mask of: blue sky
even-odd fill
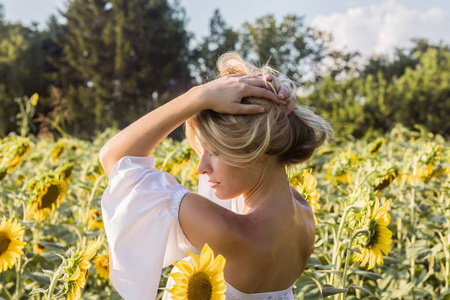
[[[409,47],[411,38],[427,38],[434,43],[441,40],[445,43],[450,44],[450,1],[446,0],[275,0],[228,0],[224,1],[202,0],[181,0],[181,4],[186,10],[188,20],[188,30],[194,33],[197,38],[208,34],[208,23],[215,9],[219,8],[226,22],[234,28],[238,28],[246,21],[253,22],[256,18],[269,14],[273,14],[279,19],[288,14],[292,13],[305,16],[305,23],[334,34],[334,48],[356,50],[366,55],[371,55],[377,53],[387,53],[396,47]],[[63,9],[67,0],[0,0],[4,5],[5,20],[12,22],[21,22],[27,25],[34,21],[44,26],[50,14],[57,14],[57,8]]]

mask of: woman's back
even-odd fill
[[[224,272],[227,282],[240,291],[246,293],[260,293],[276,291],[287,289],[293,284],[303,271],[307,263],[313,248],[315,226],[311,209],[303,198],[296,199],[292,197],[292,201],[277,199],[279,205],[275,207],[265,207],[242,216],[245,220],[245,226],[242,230],[242,238],[244,242],[239,249],[228,254],[226,266]]]

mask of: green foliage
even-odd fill
[[[229,51],[233,51],[237,50],[239,39],[239,33],[235,31],[228,25],[220,14],[220,10],[216,9],[213,16],[210,20],[209,26],[210,30],[209,36],[205,37],[193,51],[192,56],[192,60],[191,62],[194,68],[194,72],[197,77],[199,82],[206,82],[216,78],[216,62],[219,56]]]
[[[325,57],[325,48],[320,33],[304,25],[303,17],[295,15],[288,15],[284,17],[281,23],[277,23],[274,15],[268,15],[257,19],[254,23],[245,23],[243,26],[243,40],[242,45],[239,50],[244,56],[261,63],[269,62],[274,67],[295,81],[301,83],[305,81],[304,75],[308,73],[316,71],[316,65]]]
[[[388,132],[399,122],[411,129],[419,125],[431,132],[449,136],[450,124],[446,121],[450,113],[449,102],[450,47],[442,44],[431,44],[420,38],[410,49],[397,49],[392,59],[385,56],[374,56],[363,66],[357,63],[358,53],[337,51],[330,48],[330,36],[305,25],[303,17],[289,14],[279,21],[272,15],[266,15],[235,29],[228,25],[217,9],[211,19],[209,35],[193,46],[188,45],[194,36],[185,30],[185,14],[178,1],[156,0],[71,0],[62,14],[66,21],[60,24],[53,16],[43,32],[34,27],[5,23],[0,15],[0,137],[19,130],[17,126],[18,107],[14,102],[38,92],[40,100],[29,120],[30,132],[42,134],[67,133],[85,138],[91,138],[92,133],[109,127],[122,128],[142,115],[187,90],[193,85],[193,77],[199,83],[216,78],[215,62],[220,55],[231,50],[239,52],[248,60],[256,64],[268,63],[302,86],[304,96],[299,103],[315,107],[317,111],[333,124],[339,137],[369,137]]]
[[[290,179],[295,178],[303,169],[310,170],[317,180],[316,191],[320,193],[319,208],[315,209],[317,220],[315,249],[304,272],[294,286],[295,299],[338,299],[346,295],[346,299],[447,299],[449,294],[450,258],[450,154],[448,141],[438,135],[433,135],[426,131],[410,131],[398,125],[387,134],[369,143],[361,140],[346,142],[340,145],[328,145],[305,165],[291,168]],[[0,273],[0,297],[7,298],[17,292],[17,299],[39,299],[37,295],[29,295],[32,290],[44,292],[54,283],[55,291],[63,290],[63,283],[48,279],[67,278],[71,271],[61,270],[79,249],[83,248],[95,237],[104,235],[104,229],[90,226],[89,213],[92,209],[100,211],[101,196],[108,183],[98,161],[98,153],[103,144],[117,132],[110,129],[101,133],[91,142],[67,136],[55,142],[30,136],[20,138],[12,136],[2,140],[0,144],[0,162],[6,165],[14,163],[0,180],[0,210],[7,217],[16,217],[25,228],[23,240],[27,242],[20,259],[13,268]],[[376,195],[383,205],[389,201],[390,222],[387,228],[393,233],[389,256],[383,255],[383,264],[368,270],[351,258],[346,269],[345,261],[353,253],[358,253],[358,249],[348,245],[355,232],[356,214],[367,214],[363,208],[365,200],[372,201]],[[25,217],[30,205],[30,185],[43,175],[63,171],[66,165],[74,169],[65,179],[69,188],[61,204],[46,220],[38,221]],[[194,192],[197,187],[196,166],[198,162],[186,140],[178,142],[166,138],[152,154],[157,160],[157,166],[170,173]],[[95,269],[91,268],[82,291],[82,299],[121,299],[109,281],[102,280]],[[169,268],[163,270],[160,286],[164,288]],[[336,180],[345,171],[350,181]],[[99,250],[99,254],[107,253],[107,241]],[[65,148],[57,155],[53,155],[55,148]],[[388,183],[381,181],[387,176],[391,177]],[[383,188],[377,189],[378,184],[384,184]]]
[[[8,24],[0,23],[0,129],[0,136],[4,136],[11,131],[16,130],[16,116],[19,112],[18,106],[14,101],[15,98],[26,96],[30,96],[37,92],[43,97],[48,95],[47,90],[49,83],[44,74],[45,70],[45,52],[42,46],[46,36],[46,32],[40,32],[36,27],[29,28],[19,24]]]
[[[311,91],[301,102],[312,106],[335,126],[337,134],[341,136],[367,137],[387,132],[397,123],[401,123],[411,129],[420,124],[428,131],[445,135],[450,134],[450,124],[445,121],[450,114],[450,87],[448,83],[450,76],[450,51],[446,47],[435,48],[431,47],[423,53],[418,52],[418,62],[414,69],[407,66],[402,75],[397,78],[390,73],[383,73],[380,69],[375,77],[371,74],[365,76],[352,76],[340,81],[331,77],[324,78],[323,82],[307,85]]]
[[[190,80],[186,61],[189,38],[184,28],[184,15],[179,8],[170,6],[167,1],[121,0],[105,1],[74,0],[69,2],[69,7],[63,15],[67,21],[65,25],[60,25],[54,38],[56,43],[62,50],[62,55],[51,60],[56,70],[53,77],[57,87],[61,89],[63,98],[65,98],[72,122],[68,132],[88,137],[87,128],[100,130],[110,126],[122,127],[147,111],[166,101],[169,94],[178,93],[180,89],[185,89]]]
[[[201,79],[212,79],[216,78],[215,62],[220,55],[228,51],[237,51],[246,59],[256,64],[263,64],[268,63],[298,83],[306,81],[304,77],[308,72],[314,72],[325,55],[325,46],[320,33],[304,25],[303,17],[295,15],[287,15],[278,23],[273,15],[267,15],[257,19],[253,22],[246,22],[237,30],[232,29],[225,21],[217,9],[210,21],[210,35],[204,39],[193,52],[193,62],[194,70]]]

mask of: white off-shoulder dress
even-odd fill
[[[179,184],[173,176],[154,168],[156,158],[127,156],[118,161],[111,172],[108,185],[102,197],[102,208],[104,225],[110,249],[110,279],[114,287],[125,300],[152,300],[156,298],[162,269],[181,259],[186,259],[186,252],[200,254],[188,240],[180,226],[178,219],[178,213],[181,200],[190,191],[185,187]],[[286,290],[264,293],[250,294],[242,293],[227,283],[226,300],[242,299],[277,300],[294,300],[292,289],[293,285]],[[214,195],[214,191],[206,183],[204,176],[200,176],[199,193],[220,205],[237,213],[242,212],[242,197],[231,200],[218,200]],[[171,299],[171,293],[165,292],[163,299]],[[173,285],[173,281],[169,278],[167,289]]]

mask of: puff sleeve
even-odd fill
[[[111,172],[108,185],[102,197],[102,209],[105,229],[110,248],[110,280],[121,296],[126,300],[155,299],[157,294],[162,268],[167,266],[185,257],[187,252],[198,253],[183,233],[178,220],[178,213],[181,200],[190,191],[185,187],[179,184],[173,176],[153,168],[155,164],[155,158],[149,157],[135,157],[127,156],[118,161]]]

